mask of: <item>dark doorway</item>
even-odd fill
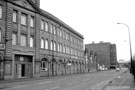
[[[25,64],[22,64],[22,74],[21,72],[22,75],[20,76],[24,77],[25,75]]]

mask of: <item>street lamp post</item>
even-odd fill
[[[125,25],[128,28],[128,35],[129,35],[129,46],[130,46],[130,59],[131,59],[131,67],[132,67],[132,62],[134,61],[132,60],[132,47],[131,47],[131,36],[130,36],[130,29],[129,29],[129,26],[126,24],[125,23],[117,23],[117,24],[122,24]],[[131,68],[132,69],[132,68]],[[131,71],[132,71],[132,70]]]

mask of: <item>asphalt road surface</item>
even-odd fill
[[[19,82],[9,84],[10,86],[9,88],[1,89],[4,90],[88,90],[93,89],[98,90],[111,80],[114,79],[114,78],[119,76],[124,70],[119,71],[121,72],[117,72],[114,70],[110,70],[112,71],[101,71],[93,73],[84,74],[80,74],[64,76],[53,78],[54,77],[47,79],[31,81]]]

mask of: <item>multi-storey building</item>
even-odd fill
[[[79,73],[83,73],[85,65],[84,67],[85,61],[84,63],[83,48],[83,36],[66,24],[51,14],[41,9],[40,8],[40,0],[1,0],[0,3],[0,78],[3,79],[25,78],[37,77],[46,76],[63,75],[68,74]]]
[[[110,47],[110,68],[116,68],[117,64],[118,66],[117,58],[116,49],[116,45],[115,44],[111,44]]]
[[[85,52],[84,52],[86,63],[86,70],[87,72],[96,71],[98,70],[98,65],[97,58],[98,60],[97,55],[97,54],[91,50],[90,51],[86,48],[85,47]]]
[[[111,66],[116,66],[117,64],[117,60],[116,49],[116,45],[114,44],[101,42],[99,43],[94,43],[94,42],[90,44],[86,44],[85,47],[88,51],[92,51],[96,53],[97,55],[97,61],[99,65],[100,66],[104,66],[104,67],[109,69]]]

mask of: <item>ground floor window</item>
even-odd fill
[[[41,62],[41,70],[47,71],[47,61],[43,60]]]

